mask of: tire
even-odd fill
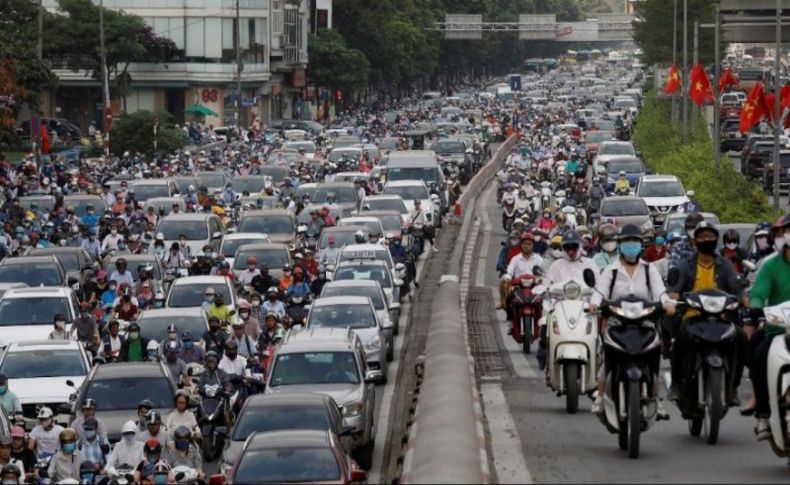
[[[358,448],[354,452],[354,458],[357,463],[362,469],[367,470],[371,468],[372,464],[374,445],[374,441],[372,436],[371,440],[366,444]]]
[[[722,387],[724,374],[722,368],[710,368],[708,371],[708,380],[706,388],[705,403],[705,412],[703,422],[707,444],[713,445],[717,443],[719,432],[719,424],[723,416]]]
[[[532,327],[533,321],[531,315],[522,315],[522,324],[523,328],[522,335],[522,349],[525,354],[531,354]]]
[[[628,428],[628,457],[634,459],[639,457],[639,453],[641,426],[641,412],[640,383],[631,381],[628,386],[628,416],[627,420]]]
[[[690,418],[688,421],[688,426],[690,435],[695,437],[699,436],[702,430],[702,426],[703,422],[702,418]]]
[[[579,389],[579,364],[576,362],[571,362],[564,365],[563,367],[566,389],[566,412],[570,414],[574,414],[578,411]]]

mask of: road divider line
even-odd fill
[[[515,422],[512,417],[500,383],[485,383],[481,384],[481,392],[486,412],[494,464],[497,473],[498,483],[503,484],[513,484],[534,483],[526,463],[522,446]]]

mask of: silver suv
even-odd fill
[[[312,392],[326,394],[332,397],[341,407],[344,427],[352,429],[351,435],[355,458],[361,467],[368,469],[371,465],[376,431],[375,414],[375,387],[372,382],[377,374],[368,370],[364,349],[361,341],[354,331],[348,328],[310,328],[300,331],[291,331],[278,349],[268,377],[265,393]]]

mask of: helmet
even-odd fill
[[[520,242],[522,242],[526,240],[529,240],[534,242],[534,235],[530,232],[523,232],[520,236]]]
[[[158,351],[159,345],[157,341],[155,340],[150,340],[147,345],[147,349],[148,351],[155,350],[153,351]]]
[[[614,239],[618,236],[618,231],[616,227],[612,224],[606,223],[608,224],[602,224],[598,229],[598,234],[601,241],[610,240]]]
[[[147,456],[147,454],[161,454],[162,450],[162,446],[160,442],[155,438],[150,438],[145,442],[144,447],[144,452]]]
[[[142,408],[153,409],[154,407],[152,401],[148,399],[144,399],[139,403],[137,407],[138,411]]]
[[[167,464],[162,463],[158,463],[160,464],[155,465],[153,471],[153,475],[167,475],[170,473],[170,469]]]
[[[729,229],[724,233],[723,238],[723,242],[726,243],[740,243],[740,237],[739,233],[735,230],[733,229]]]
[[[235,340],[231,339],[228,339],[225,343],[225,349],[228,350],[237,350],[238,348],[238,344]]]
[[[637,226],[633,224],[627,224],[622,226],[619,232],[618,236],[618,240],[622,241],[632,239],[637,239],[641,241],[643,239],[643,235],[641,229]]]
[[[275,295],[279,293],[279,291],[277,287],[271,287],[267,290],[267,294],[275,294]],[[287,268],[290,269],[290,267]]]
[[[174,440],[184,439],[189,440],[190,440],[192,436],[190,430],[185,426],[178,426],[174,432]]]
[[[188,403],[189,402],[190,395],[189,394],[186,390],[182,389],[178,389],[174,395],[174,405],[178,398],[178,397],[182,396],[186,398]]]
[[[148,425],[157,424],[162,424],[163,419],[161,413],[160,413],[156,411],[149,411],[147,415],[146,416],[147,423]]]
[[[297,267],[293,270],[293,274],[296,275],[302,275],[303,273],[303,271],[301,267]]]
[[[238,302],[238,307],[240,310],[243,309],[250,309],[251,307],[250,303],[245,299],[240,299]]]
[[[206,353],[205,358],[205,359],[207,363],[210,359],[214,360],[214,362],[218,362],[219,360],[219,354],[212,350]]]
[[[790,227],[790,214],[787,214],[777,219],[773,226],[773,229],[782,229]]]
[[[711,231],[715,234],[718,239],[719,235],[719,232],[715,225],[707,221],[704,220],[695,227],[694,232],[695,239],[699,233],[705,230]]]
[[[700,223],[704,221],[704,217],[698,212],[692,212],[687,215],[685,219],[684,225],[686,229],[692,228],[696,228]]]
[[[8,465],[4,465],[0,471],[0,475],[4,476],[7,474],[13,474],[19,479],[21,475],[21,472],[19,468],[15,465],[11,464],[6,464]]]
[[[39,411],[37,415],[37,419],[45,419],[52,418],[53,416],[53,412],[49,407],[43,406]]]
[[[280,320],[280,317],[278,313],[270,311],[266,313],[265,317],[264,321],[265,320],[271,317],[278,321]]]
[[[83,428],[85,429],[89,429],[96,430],[98,427],[98,420],[94,417],[89,417],[84,420],[83,424]]]
[[[92,461],[88,460],[86,460],[81,463],[79,471],[80,471],[80,475],[86,474],[95,473],[96,469],[95,470],[95,465]]]
[[[66,442],[75,442],[77,439],[77,434],[75,430],[71,428],[67,428],[60,432],[59,436],[59,440],[61,443]]]
[[[81,407],[83,409],[96,409],[97,405],[95,399],[91,398],[87,398],[84,402]]]
[[[667,240],[670,244],[671,243],[675,242],[681,239],[681,235],[677,232],[675,231],[671,231],[667,236]]]
[[[206,296],[211,295],[215,295],[215,291],[212,287],[208,287],[204,292],[205,297]]]
[[[570,246],[581,246],[581,241],[579,236],[576,231],[569,231],[562,235],[562,244],[563,248]]]
[[[137,426],[134,421],[130,420],[128,420],[123,424],[122,429],[122,434],[132,433],[136,433],[138,431]]]
[[[756,227],[754,236],[768,236],[770,233],[772,225],[768,222],[760,222]]]

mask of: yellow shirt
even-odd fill
[[[711,264],[710,266],[704,266],[698,262],[696,269],[696,277],[691,291],[696,291],[708,289],[716,289],[715,276],[715,264]],[[683,317],[683,320],[697,316],[701,313],[695,310],[687,310]]]
[[[617,190],[622,190],[620,191],[630,190],[630,184],[628,180],[629,179],[622,178],[618,178],[614,186],[616,191]]]
[[[227,305],[223,305],[219,307],[213,304],[210,304],[206,311],[207,317],[216,316],[220,322],[227,321],[231,319],[230,311],[230,307]]]

